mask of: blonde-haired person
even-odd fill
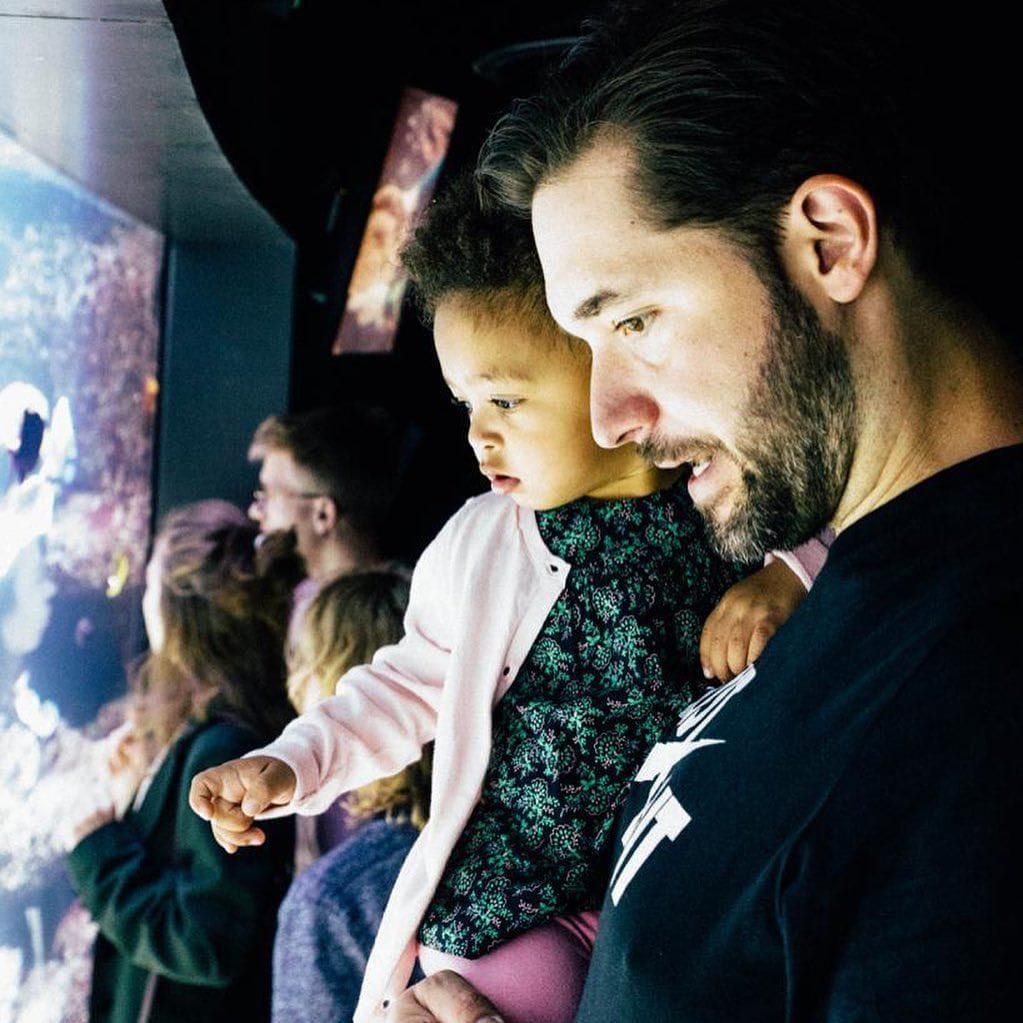
[[[283,645],[293,588],[303,573],[293,542],[283,535],[256,548],[257,530],[239,508],[222,501],[202,501],[173,510],[161,524],[147,569],[143,612],[151,649],[132,680],[128,716],[111,755],[109,789],[72,829],[75,843],[67,858],[70,877],[99,928],[93,967],[89,1019],[123,1023],[187,1020],[198,1023],[239,1015],[250,1021],[269,1018],[269,974],[276,910],[290,880],[293,857],[293,823],[274,824],[256,859],[232,857],[217,845],[206,827],[197,827],[188,805],[188,783],[196,771],[250,748],[253,742],[273,735],[295,715],[287,699]]]
[[[274,954],[272,1012],[273,1023],[294,1023],[314,1018],[319,1023],[348,1023],[354,1012],[366,962],[389,894],[406,855],[428,819],[430,788],[430,746],[422,758],[398,773],[352,791],[319,816],[297,819],[296,877],[281,906]],[[400,640],[409,593],[409,572],[397,566],[343,575],[322,587],[297,620],[288,652],[290,698],[300,713],[335,693],[334,683],[352,667],[370,662],[376,650]]]
[[[397,642],[402,636],[404,613],[408,603],[410,574],[404,569],[391,567],[342,575],[321,588],[293,625],[287,657],[289,698],[298,713],[303,713],[321,700],[334,695],[336,681],[354,666],[369,663],[378,648]],[[342,842],[362,822],[380,815],[408,821],[420,831],[428,817],[429,783],[429,753],[394,776],[382,778],[350,793],[323,814],[299,819],[295,867],[300,871],[321,854]]]

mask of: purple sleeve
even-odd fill
[[[765,558],[765,565],[777,560],[783,561],[809,590],[823,567],[834,535],[830,529],[825,529],[805,543],[790,551],[769,552]]]

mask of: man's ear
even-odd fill
[[[338,507],[333,498],[328,496],[316,497],[313,509],[313,523],[316,533],[321,536],[325,536],[334,530],[339,520]]]
[[[860,295],[875,265],[878,248],[876,212],[872,197],[863,187],[849,179],[836,175],[818,175],[805,180],[794,193],[784,214],[781,258],[790,278],[809,300],[819,298],[842,304],[852,302]]]

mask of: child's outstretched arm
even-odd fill
[[[216,840],[226,851],[263,843],[263,832],[253,821],[295,813],[317,815],[343,793],[396,772],[421,756],[423,746],[433,738],[448,671],[454,632],[463,597],[454,591],[451,577],[459,565],[457,539],[451,521],[423,552],[414,571],[402,640],[377,651],[371,663],[353,668],[340,679],[336,693],[293,720],[274,741],[237,759],[200,773],[192,780],[188,802],[196,814],[210,822]]]
[[[827,547],[822,537],[815,537],[794,551],[768,554],[764,567],[728,589],[708,618],[701,636],[700,655],[705,677],[728,681],[758,658],[770,639],[798,607],[823,565],[827,554]]]
[[[296,778],[291,768],[282,761],[268,756],[251,756],[230,761],[202,771],[192,779],[189,794],[189,803],[194,812],[211,824],[213,835],[219,845],[231,854],[244,845],[261,845],[265,840],[265,833],[253,823],[257,815],[290,802],[295,792]]]

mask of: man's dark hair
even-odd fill
[[[272,450],[287,452],[298,466],[310,473],[319,488],[334,500],[340,515],[361,532],[375,536],[392,507],[399,486],[402,464],[402,431],[393,417],[381,407],[352,402],[293,414],[275,415],[264,420],[255,431],[249,450],[250,460],[260,460]]]
[[[455,295],[465,299],[478,311],[496,318],[511,307],[536,324],[549,324],[553,331],[556,327],[546,305],[543,278],[528,222],[480,196],[472,171],[463,171],[436,195],[423,214],[400,255],[408,274],[415,301],[424,320],[431,323],[439,301]]]
[[[584,34],[541,96],[518,102],[493,128],[481,152],[478,171],[483,189],[520,213],[526,213],[538,185],[568,167],[598,139],[622,139],[635,153],[634,192],[638,207],[656,230],[688,225],[721,228],[760,265],[775,258],[781,212],[801,182],[815,174],[835,173],[857,181],[873,195],[881,223],[917,271],[948,294],[960,296],[963,275],[972,271],[963,259],[963,232],[983,217],[960,174],[983,163],[995,137],[980,126],[998,127],[991,107],[1006,101],[995,94],[981,97],[960,72],[968,24],[984,15],[928,12],[923,20],[901,4],[828,0],[771,2],[760,0],[649,0],[614,4],[584,25]]]

